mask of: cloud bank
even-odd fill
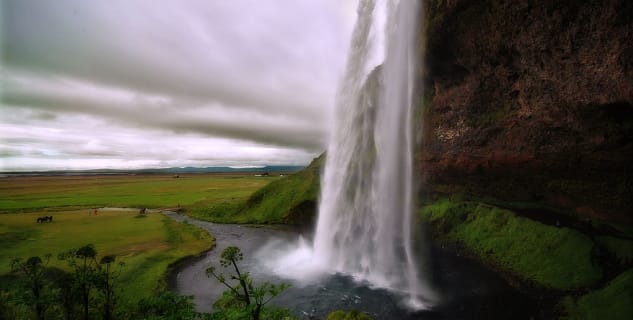
[[[0,152],[0,170],[206,165],[304,164],[325,149],[338,78],[344,66],[349,35],[355,14],[351,2],[309,0],[301,1],[94,1],[29,1],[9,0],[2,2],[2,33],[0,39],[2,54]]]

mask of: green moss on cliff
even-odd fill
[[[574,299],[570,297],[565,298],[562,303],[564,308],[568,315],[566,319],[584,319],[588,320],[617,319],[633,319],[633,283],[633,269],[630,269],[614,279],[604,288],[587,294],[574,301]]]
[[[594,243],[587,237],[573,229],[552,227],[518,216],[510,211],[480,203],[446,199],[442,199],[426,206],[421,211],[422,216],[429,220],[439,240],[459,243],[482,260],[501,268],[525,280],[530,280],[542,286],[560,290],[567,290],[590,286],[600,280],[602,271],[591,263],[591,253]]]

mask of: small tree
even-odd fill
[[[63,311],[63,315],[65,320],[71,320],[75,312],[77,293],[77,291],[75,287],[73,274],[58,269],[53,279],[54,282],[57,288],[58,295],[57,296],[57,302],[61,307]]]
[[[66,261],[70,267],[74,269],[73,277],[73,281],[79,292],[83,309],[83,319],[89,319],[89,311],[90,293],[94,286],[98,267],[96,259],[96,251],[93,246],[90,244],[75,250],[74,249],[60,255],[59,258]]]
[[[44,292],[47,284],[46,273],[46,266],[50,258],[50,255],[45,255],[45,262],[38,256],[31,257],[25,261],[18,258],[13,260],[11,264],[11,268],[13,272],[23,275],[26,284],[28,295],[23,300],[29,305],[33,305],[37,319],[44,319],[44,314],[51,301],[49,301],[51,297]]]
[[[103,314],[104,320],[109,320],[113,318],[114,307],[116,303],[115,288],[115,280],[120,276],[122,268],[124,265],[123,261],[118,263],[119,269],[115,271],[113,265],[115,261],[115,256],[111,255],[103,256],[99,263],[99,268],[97,273],[96,282],[97,288],[103,296]]]
[[[215,267],[210,267],[205,270],[208,277],[213,277],[229,289],[225,294],[231,297],[244,307],[244,309],[252,319],[259,320],[264,307],[273,298],[289,287],[288,283],[277,285],[266,282],[259,286],[255,286],[248,272],[242,273],[239,269],[237,262],[243,260],[243,254],[239,248],[231,246],[224,249],[221,254],[220,265],[225,268],[232,266],[236,274],[231,274],[228,280],[222,273],[218,273]]]

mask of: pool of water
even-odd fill
[[[430,279],[441,296],[440,303],[427,310],[412,312],[401,303],[401,297],[396,293],[373,287],[367,283],[360,283],[348,276],[341,274],[333,274],[320,277],[317,281],[299,281],[280,278],[262,263],[261,250],[273,241],[289,243],[296,242],[299,236],[296,232],[265,228],[258,228],[236,225],[215,224],[196,220],[168,212],[168,216],[180,221],[186,220],[208,230],[216,239],[217,247],[200,258],[175,271],[170,282],[173,290],[184,295],[193,295],[196,306],[199,311],[208,312],[212,310],[212,303],[218,299],[226,288],[213,279],[208,278],[205,273],[206,268],[213,265],[219,269],[219,254],[226,246],[238,246],[244,254],[244,259],[240,264],[241,269],[250,272],[255,282],[268,281],[278,283],[283,282],[291,284],[290,288],[271,301],[271,304],[290,308],[295,314],[306,319],[324,319],[329,311],[357,309],[367,312],[377,319],[527,319],[538,318],[534,302],[508,285],[497,275],[469,260],[441,248],[432,248],[432,262]]]

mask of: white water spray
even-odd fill
[[[399,2],[390,1],[387,6],[385,61],[367,76],[369,54],[371,50],[370,32],[372,28],[375,0],[360,0],[358,18],[353,34],[345,73],[337,99],[336,124],[328,150],[313,250],[298,249],[276,261],[286,261],[283,271],[294,274],[293,269],[310,270],[318,269],[352,275],[356,279],[394,291],[405,296],[407,305],[414,309],[428,308],[434,297],[429,287],[421,279],[420,271],[412,247],[412,212],[414,206],[412,184],[413,169],[412,106],[413,73],[415,69],[415,35],[418,11],[417,1],[403,0]]]

